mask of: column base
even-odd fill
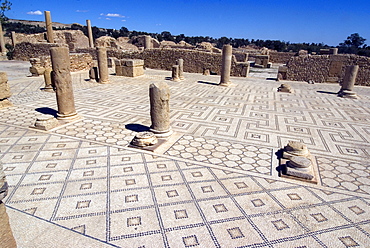
[[[170,136],[174,133],[173,132],[172,128],[167,129],[169,130],[160,131],[150,128],[149,131],[154,133],[154,135],[158,138],[165,138]]]
[[[75,112],[75,113],[70,114],[66,115],[58,113],[57,114],[57,119],[62,121],[69,122],[70,122],[83,118]]]
[[[356,99],[358,98],[356,92],[348,90],[342,90],[338,92],[338,96],[343,98],[347,98]]]
[[[218,85],[220,86],[227,87],[231,85],[231,82],[222,82]]]

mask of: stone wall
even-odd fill
[[[87,53],[70,53],[70,71],[73,72],[90,69],[93,65],[93,60],[91,55]],[[46,68],[50,68],[52,67],[51,62],[51,57],[49,56],[43,56],[41,57],[40,58],[41,62],[41,66],[45,67]]]
[[[270,54],[270,62],[274,63],[285,64],[289,61],[292,56],[295,56],[296,53],[294,52],[282,52],[270,51],[269,56]]]
[[[108,56],[111,57],[115,57],[119,59],[140,59],[144,60],[145,67],[163,70],[172,70],[172,66],[176,64],[176,60],[180,58],[184,59],[184,71],[194,73],[203,73],[203,69],[207,69],[219,75],[221,67],[222,59],[221,53],[213,53],[201,51],[185,49],[157,49],[147,49],[142,52],[128,52],[112,49],[107,50]],[[237,62],[235,56],[233,56],[231,75],[234,76],[242,76],[244,72],[246,64]],[[90,52],[92,55],[97,53],[90,49],[79,49],[76,51]]]
[[[13,56],[15,60],[20,60],[27,61],[31,58],[37,58],[43,56],[49,56],[50,54],[50,47],[54,47],[59,45],[55,43],[35,43],[24,42],[16,44]]]
[[[370,58],[356,55],[306,55],[304,56],[297,56],[291,57],[287,64],[287,80],[298,81],[307,81],[312,80],[317,83],[330,82],[340,83],[343,79],[346,67],[350,65],[359,65],[359,69],[355,84],[370,86]]]

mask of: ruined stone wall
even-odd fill
[[[55,43],[35,43],[23,42],[16,44],[16,46],[14,52],[14,59],[16,60],[20,60],[27,61],[31,58],[37,58],[43,56],[49,56],[50,54],[50,47],[54,47],[59,45]]]
[[[270,51],[269,56],[270,54],[270,59],[269,57],[270,62],[274,63],[285,64],[289,61],[292,56],[295,56],[296,53],[294,52],[282,52]]]
[[[142,52],[127,52],[114,49],[108,49],[107,53],[109,57],[115,57],[119,59],[143,59],[145,67],[163,70],[172,70],[172,66],[176,64],[176,60],[180,58],[184,59],[184,71],[194,73],[202,73],[205,68],[219,75],[221,67],[222,61],[221,53],[213,53],[201,51],[184,49],[157,49],[147,49]],[[235,56],[232,62],[231,76],[239,76],[243,75],[243,64],[237,63]],[[77,51],[81,51],[94,53],[94,51],[87,49],[78,49]]]
[[[370,58],[356,55],[306,55],[304,56],[297,56],[291,57],[287,64],[287,80],[298,81],[305,81],[312,80],[318,83],[331,82],[340,83],[343,79],[346,67],[350,65],[359,65],[359,69],[355,84],[370,86]]]

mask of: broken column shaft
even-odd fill
[[[359,68],[359,66],[357,65],[351,65],[346,68],[345,74],[343,79],[342,86],[339,92],[338,91],[338,96],[342,97],[351,98],[357,98],[356,94],[353,90],[354,88],[355,82]]]
[[[94,48],[94,44],[92,30],[91,24],[90,20],[86,20],[87,25],[87,29],[89,42],[89,46],[90,48]]]
[[[164,82],[160,82],[156,83],[152,83],[149,88],[150,104],[150,110],[151,120],[152,124],[149,130],[154,133],[158,138],[170,136],[173,132],[170,125],[169,101],[170,97],[170,91],[168,85]]]
[[[107,83],[109,82],[108,75],[108,65],[106,48],[104,47],[97,47],[97,58],[98,62],[99,78],[99,83]]]
[[[4,37],[3,31],[2,24],[0,24],[0,45],[1,53],[5,54],[6,52],[5,42]]]
[[[66,47],[51,47],[50,51],[52,63],[54,86],[56,92],[56,96],[58,108],[58,119],[63,120],[69,120],[74,119],[78,117],[77,113],[75,109],[74,98],[73,93],[72,80],[70,72],[70,66],[69,49]]]
[[[230,45],[224,45],[222,51],[222,59],[221,78],[220,85],[223,86],[228,86],[230,83],[231,66],[232,60],[232,46]]]
[[[145,36],[144,37],[144,49],[148,49],[151,48],[151,37],[147,35]]]
[[[47,42],[50,43],[54,43],[53,31],[52,27],[52,23],[51,18],[50,11],[44,11],[45,16],[45,20],[47,32]]]
[[[184,76],[183,72],[184,72],[183,68],[184,60],[182,59],[178,59],[176,62],[176,63],[179,67],[179,71],[178,75],[180,80],[184,80]]]

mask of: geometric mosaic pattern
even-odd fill
[[[172,146],[165,154],[186,159],[194,160],[200,162],[204,162],[231,168],[260,173],[269,175],[271,172],[272,149],[238,143],[200,137],[196,138],[192,136],[185,135]]]
[[[262,73],[252,73],[249,79],[233,78],[231,87],[223,88],[206,83],[218,83],[219,77],[187,73],[185,82],[166,81],[171,89],[171,127],[182,135],[163,155],[131,149],[125,147],[136,133],[128,124],[144,127],[150,126],[148,88],[151,81],[164,81],[170,72],[146,70],[145,75],[138,78],[111,77],[110,84],[103,85],[85,81],[87,74],[77,73],[72,74],[77,111],[84,119],[47,132],[30,129],[40,111],[56,109],[55,94],[38,91],[43,85],[42,78],[17,79],[9,82],[13,93],[11,100],[15,106],[0,110],[0,156],[10,187],[5,202],[8,207],[113,247],[173,247],[366,247],[370,242],[370,175],[368,159],[370,155],[369,102],[370,88],[361,88],[360,100],[342,99],[327,93],[338,91],[335,85],[292,83],[295,94],[277,93],[276,89],[280,83],[265,80],[269,75]],[[274,168],[276,157],[273,151],[285,145],[290,140],[302,141],[307,144],[318,165],[320,186],[310,185],[275,177]]]
[[[164,247],[192,247],[198,245],[202,247],[234,247],[250,245],[269,246],[308,243],[318,247],[344,243],[349,246],[355,244],[366,246],[370,239],[370,213],[369,201],[358,197],[271,179],[210,168],[146,153],[128,151],[124,148],[118,148],[91,142],[50,134],[40,133],[20,128],[2,126],[1,136],[14,141],[11,146],[1,145],[1,160],[5,161],[4,168],[11,186],[6,202],[7,206],[78,232],[84,235],[118,247],[149,246],[154,243]]]

